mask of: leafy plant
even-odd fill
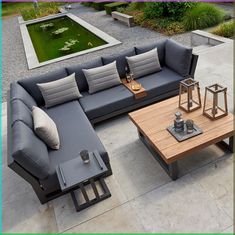
[[[56,30],[52,32],[52,34],[57,35],[59,35],[63,33],[69,29],[70,28],[64,27],[61,28]]]
[[[186,30],[190,30],[201,29],[209,27],[216,25],[222,21],[224,13],[221,9],[214,5],[209,3],[198,3],[196,6],[191,9],[187,11],[183,19],[184,26]]]
[[[70,40],[66,41],[63,47],[58,50],[65,52],[68,51],[70,51],[72,46],[73,46],[77,43],[79,43],[79,41],[74,39],[68,39]]]
[[[234,21],[230,21],[230,22],[223,23],[218,26],[213,30],[212,29],[212,33],[216,34],[217,35],[229,38],[234,37],[235,31],[235,23]]]
[[[47,24],[43,24],[39,27],[43,29],[41,30],[48,30],[46,29],[54,27],[54,24],[52,23],[45,23]]]
[[[145,17],[149,19],[154,19],[158,18],[167,17],[174,19],[180,19],[188,9],[191,9],[197,3],[191,2],[148,2],[145,7],[144,10]]]

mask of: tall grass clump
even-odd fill
[[[211,27],[216,25],[220,23],[223,19],[224,13],[221,9],[214,5],[210,3],[197,3],[192,9],[188,10],[183,18],[183,23],[186,30],[190,30],[201,29]]]
[[[42,2],[44,3],[39,3],[39,7],[37,11],[36,12],[34,8],[32,3],[31,7],[21,10],[20,12],[24,20],[29,20],[42,17],[49,15],[51,15],[59,13],[59,5],[61,4],[54,2]]]
[[[212,29],[212,33],[216,34],[217,35],[225,37],[230,38],[234,37],[235,31],[235,21],[231,21],[229,22],[223,23],[218,26],[213,30]]]

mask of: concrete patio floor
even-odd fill
[[[3,148],[2,157],[3,195],[2,199],[3,213],[3,232],[38,233],[51,233],[114,232],[201,232],[232,233],[233,229],[233,155],[214,146],[202,150],[186,158],[179,162],[181,177],[176,181],[172,181],[145,147],[139,140],[136,129],[126,114],[117,117],[95,126],[96,131],[109,154],[114,174],[105,180],[112,194],[112,197],[81,212],[76,213],[70,195],[65,195],[42,206],[29,184],[7,167],[6,118],[6,105],[4,101],[2,117],[2,144]],[[30,71],[27,70],[25,56],[16,18],[3,21],[3,45],[9,45],[3,48],[3,79],[4,97],[11,81],[52,70],[59,67],[77,63],[78,57]],[[201,50],[195,77],[200,83],[202,94],[205,86],[217,82],[228,87],[228,96],[229,110],[233,113],[233,42]],[[78,10],[73,8],[72,12],[115,37],[124,43],[120,46],[79,57],[81,63],[88,61],[93,57],[97,57],[104,54],[112,54],[129,47],[158,40],[166,36],[138,27],[129,29],[125,26],[114,21],[103,13],[94,11],[90,9],[78,6]],[[187,34],[172,37],[183,44],[189,45],[191,37]]]
[[[53,232],[58,233],[107,232],[217,232],[232,232],[233,228],[233,158],[231,153],[224,152],[216,146],[211,146],[192,155],[180,162],[180,178],[176,181],[171,181],[164,171],[150,153],[138,139],[136,129],[126,114],[100,124],[95,127],[98,134],[109,153],[113,170],[113,175],[105,179],[112,194],[112,197],[79,213],[75,212],[70,196],[66,195],[44,205],[40,204],[34,193],[28,184],[7,167],[6,158],[6,103],[3,103],[3,162],[2,166],[3,178],[3,232]],[[233,111],[232,89],[233,85],[233,43],[227,43],[201,51],[195,78],[199,80],[202,88],[211,83],[218,82],[228,87],[229,109]]]

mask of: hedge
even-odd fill
[[[111,15],[112,11],[116,11],[117,9],[117,8],[121,7],[125,7],[129,4],[126,2],[113,2],[115,3],[106,4],[104,7],[106,11],[106,14]]]

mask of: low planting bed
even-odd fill
[[[181,2],[142,2],[138,3],[131,3],[125,8],[118,8],[119,12],[130,15],[134,17],[135,24],[144,27],[148,28],[167,35],[172,35],[185,32],[191,30],[202,29],[218,25],[220,23],[230,18],[230,16],[214,4],[209,3]]]

